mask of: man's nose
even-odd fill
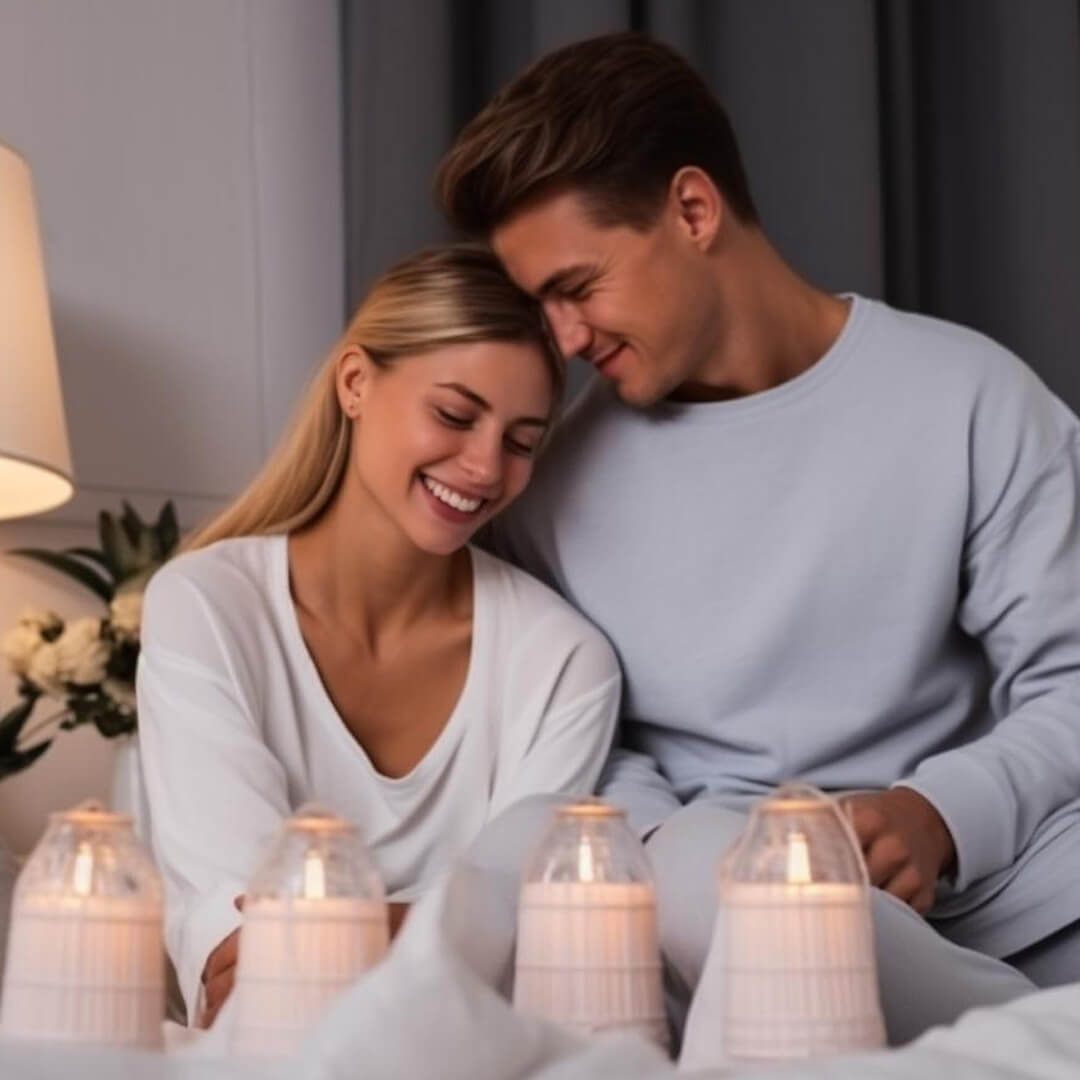
[[[591,341],[591,331],[574,306],[563,302],[552,301],[544,305],[545,313],[554,335],[557,346],[564,357],[568,358],[584,353]]]

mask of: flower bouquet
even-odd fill
[[[100,549],[77,547],[58,552],[38,549],[16,549],[7,554],[33,559],[63,574],[96,594],[108,608],[105,617],[85,617],[66,621],[53,612],[27,611],[0,639],[0,650],[18,681],[19,702],[0,719],[0,779],[25,769],[47,750],[58,730],[70,730],[90,722],[107,738],[133,733],[136,729],[135,672],[138,654],[143,589],[153,572],[173,554],[179,542],[179,529],[172,501],[165,503],[155,523],[147,525],[126,501],[118,518],[104,511],[99,516]],[[48,715],[31,720],[42,702],[54,705]]]

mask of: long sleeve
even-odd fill
[[[197,589],[179,576],[158,575],[148,591],[144,617],[142,650],[137,677],[140,751],[150,810],[152,842],[166,885],[166,944],[176,967],[190,1022],[194,1022],[202,971],[210,951],[240,923],[233,897],[243,893],[256,863],[289,811],[284,770],[262,740],[252,703],[239,689],[220,631]]]
[[[604,797],[626,809],[630,826],[643,839],[679,808],[681,803],[671,784],[661,772],[656,762],[650,755],[618,744],[613,750],[603,770],[599,785],[600,792]]]
[[[603,636],[575,616],[569,628],[580,638],[567,651],[562,664],[552,664],[554,648],[565,648],[566,612],[558,611],[555,618],[535,628],[518,650],[518,677],[509,684],[506,715],[509,722],[516,712],[534,715],[525,744],[513,734],[507,738],[489,812],[492,818],[513,802],[530,795],[543,793],[590,794],[594,791],[613,736],[621,694],[621,675],[615,654]]]
[[[1080,793],[1080,439],[1075,419],[1048,394],[1029,422],[1031,444],[1051,444],[1040,454],[1038,445],[1019,446],[1003,471],[1007,480],[981,498],[990,504],[969,535],[962,568],[958,621],[963,631],[982,642],[992,673],[990,708],[997,721],[990,732],[968,744],[927,758],[904,783],[926,796],[941,813],[957,844],[957,890],[1012,863],[1048,816]],[[977,489],[972,501],[977,515],[980,501]]]

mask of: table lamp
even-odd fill
[[[30,172],[25,159],[0,142],[0,378],[0,520],[49,511],[67,501],[73,494],[72,466],[50,316],[48,296]]]

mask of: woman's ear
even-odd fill
[[[371,382],[375,372],[375,365],[368,353],[359,345],[348,345],[341,352],[336,363],[336,386],[340,407],[347,417],[355,420],[360,414],[369,391]]]

